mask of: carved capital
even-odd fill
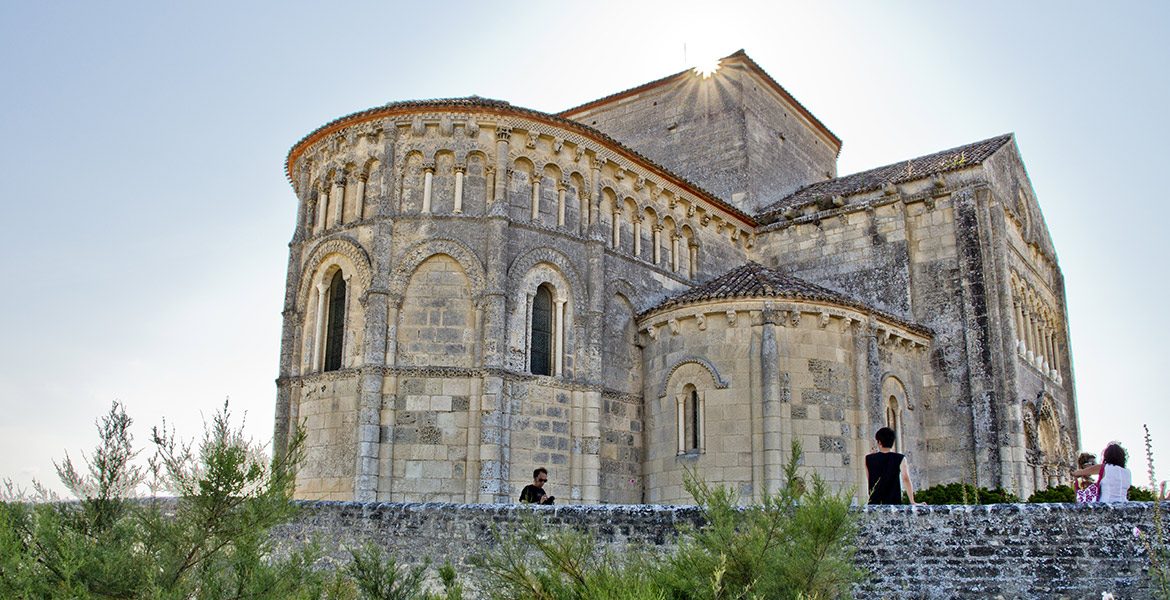
[[[457,173],[466,173],[467,165],[464,163],[456,163],[454,166],[454,171]]]
[[[512,129],[506,126],[498,126],[496,129],[496,137],[497,141],[509,142],[511,137]]]
[[[431,160],[425,161],[422,165],[424,172],[429,172],[433,173],[436,167],[435,162],[436,161]]]

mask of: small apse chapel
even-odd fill
[[[558,113],[544,113],[478,97],[395,102],[342,117],[313,131],[290,150],[285,166],[299,205],[289,256],[276,411],[276,446],[281,448],[296,425],[307,432],[306,455],[297,475],[298,498],[377,501],[513,502],[537,465],[550,469],[548,489],[563,503],[686,503],[683,469],[694,469],[709,482],[733,486],[747,499],[776,488],[793,439],[804,444],[805,464],[834,484],[863,491],[864,458],[880,425],[894,426],[919,487],[962,480],[1026,495],[1058,481],[1079,443],[1064,286],[1056,254],[1011,133],[852,175],[836,174],[841,141],[741,50],[709,76],[683,72]]]

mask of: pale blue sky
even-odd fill
[[[1170,160],[1169,3],[996,2],[917,2],[721,3],[470,3],[6,2],[0,5],[0,222],[0,408],[0,477],[55,482],[51,461],[94,445],[93,420],[119,398],[138,421],[138,442],[146,448],[148,428],[165,416],[190,437],[227,396],[257,439],[271,436],[287,249],[297,205],[281,169],[286,152],[300,137],[336,117],[391,101],[476,94],[551,113],[679,71],[706,57],[745,51],[844,141],[839,173],[851,173],[1014,131],[1065,274],[1084,447],[1096,452],[1112,438],[1129,448],[1136,482],[1146,481],[1140,425],[1150,423],[1162,480],[1170,474],[1170,414],[1166,380],[1170,322],[1159,310],[1167,295],[1165,177]]]

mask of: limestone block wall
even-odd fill
[[[1077,504],[963,506],[875,507],[861,508],[857,560],[870,576],[853,590],[856,597],[898,600],[983,600],[998,597],[1021,599],[1097,599],[1106,591],[1126,600],[1149,600],[1147,554],[1131,530],[1153,531],[1153,504],[1130,503],[1117,505]],[[511,505],[395,504],[325,502],[304,504],[304,517],[276,528],[273,534],[278,552],[286,552],[316,539],[334,566],[349,561],[348,550],[372,541],[408,564],[452,562],[471,588],[471,598],[483,598],[470,557],[492,552],[496,544],[494,532],[509,534],[535,515],[550,529],[574,528],[591,532],[600,546],[618,552],[635,545],[668,552],[677,546],[676,526],[701,523],[701,515],[694,506],[580,506],[528,507]]]
[[[746,56],[733,56],[723,60],[721,68],[706,79],[690,71],[637,88],[635,93],[621,93],[560,114],[601,130],[676,173],[751,213],[805,185],[835,176],[839,141]]]
[[[355,429],[358,397],[356,379],[351,373],[344,370],[302,379],[294,392],[293,419],[305,429],[305,458],[298,468],[295,497],[310,500],[320,500],[352,497],[356,451]]]
[[[927,447],[917,463],[929,481],[952,481],[970,477],[974,427],[967,376],[967,345],[963,298],[963,273],[960,267],[954,208],[951,195],[922,182],[896,190],[878,190],[846,198],[844,208],[816,214],[797,215],[782,227],[771,226],[766,235],[760,235],[758,249],[763,263],[866,302],[931,328],[935,334],[921,394],[922,439]],[[919,201],[903,201],[907,194]],[[964,175],[954,175],[958,182]]]
[[[733,486],[745,497],[756,496],[778,485],[792,439],[801,442],[805,455],[804,462],[834,487],[863,497],[865,488],[863,456],[871,450],[873,432],[885,424],[890,410],[901,427],[900,448],[914,463],[923,450],[922,371],[925,367],[927,338],[884,323],[880,332],[869,316],[844,307],[779,300],[742,299],[689,306],[643,317],[646,374],[646,503],[683,503],[688,496],[683,487],[684,470],[692,470],[710,482]]]

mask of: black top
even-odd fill
[[[546,495],[546,492],[532,484],[528,484],[521,492],[519,500],[520,503],[526,503],[539,504],[542,496]],[[551,497],[547,504],[552,504],[552,500]]]
[[[871,453],[865,457],[869,477],[868,484],[870,491],[869,504],[902,504],[902,496],[900,470],[904,455],[892,451],[887,453],[879,452]]]

